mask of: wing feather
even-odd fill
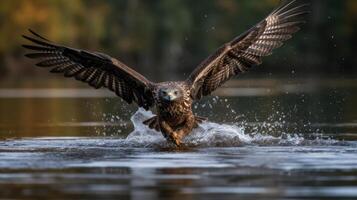
[[[151,91],[153,83],[148,80],[137,72],[115,59],[105,54],[76,49],[59,45],[53,43],[31,30],[29,30],[32,35],[31,37],[24,35],[23,37],[33,43],[30,45],[23,45],[23,47],[32,51],[26,54],[25,56],[33,59],[42,59],[36,65],[40,67],[50,68],[50,72],[55,73],[61,73],[66,77],[73,77],[76,79],[87,83],[91,86],[97,89],[103,87],[105,87],[112,91],[118,96],[122,97],[128,103],[136,102],[141,107],[148,109],[153,106],[154,102]]]
[[[300,19],[308,12],[306,10],[309,4],[300,4],[298,0],[293,0],[281,5],[263,20],[246,32],[224,45],[199,65],[191,74],[186,81],[191,87],[191,97],[194,99],[199,99],[206,95],[208,95],[235,75],[245,72],[252,67],[262,63],[262,58],[271,54],[273,50],[283,45],[283,42],[291,38],[293,34],[300,30],[299,26],[305,22]]]

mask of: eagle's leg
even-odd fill
[[[169,141],[173,142],[176,146],[180,146],[181,145],[181,141],[183,136],[183,131],[181,130],[177,130],[175,131],[169,124],[164,121],[161,121],[160,124],[161,131],[165,138]]]
[[[180,146],[183,138],[191,132],[195,125],[196,121],[194,117],[193,116],[188,118],[187,118],[183,124],[183,125],[174,129],[168,124],[164,121],[161,121],[160,124],[161,130],[166,139],[173,142],[176,146]]]
[[[147,125],[150,129],[154,129],[159,132],[160,130],[159,120],[157,116],[153,116],[155,117],[152,117],[144,121],[143,124]]]
[[[179,143],[181,142],[177,141],[176,137],[174,137],[175,134],[173,129],[172,128],[168,123],[164,121],[160,121],[159,123],[160,125],[160,129],[163,135],[167,140],[172,142],[178,146],[181,144]]]

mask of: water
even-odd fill
[[[242,88],[230,87],[216,92],[223,97],[208,98],[195,106],[198,114],[209,117],[210,121],[204,123],[184,140],[185,146],[178,149],[167,143],[159,133],[148,129],[139,122],[153,114],[137,109],[133,106],[128,107],[107,92],[82,89],[38,89],[8,88],[0,89],[0,142],[0,198],[11,199],[73,199],[77,198],[94,199],[249,199],[357,199],[357,111],[354,106],[357,96],[355,92],[355,81],[324,81],[322,86],[306,87],[306,79],[299,84],[263,84],[255,86],[241,86],[244,81],[238,83]]]

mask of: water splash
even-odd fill
[[[165,139],[160,132],[150,129],[145,125],[142,122],[149,118],[153,116],[153,113],[150,111],[145,111],[144,109],[140,108],[139,109],[130,119],[131,120],[134,126],[134,131],[133,131],[129,134],[125,140],[125,143],[132,146],[139,147],[163,146],[167,143]]]
[[[185,146],[190,147],[234,147],[250,145],[279,146],[285,146],[292,145],[290,146],[309,145],[330,145],[338,143],[338,141],[330,139],[322,139],[318,137],[311,139],[306,139],[302,135],[290,133],[282,134],[279,136],[273,136],[274,134],[261,133],[257,132],[252,133],[248,133],[245,129],[244,125],[239,125],[219,124],[211,122],[204,122],[183,140]],[[130,118],[134,126],[134,131],[130,133],[124,141],[125,145],[136,147],[173,147],[164,138],[161,133],[150,129],[141,122],[153,116],[152,112],[140,109]]]

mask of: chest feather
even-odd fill
[[[168,104],[160,104],[158,107],[158,111],[162,117],[169,118],[179,118],[189,113],[191,113],[191,104],[189,101],[185,101],[185,100],[183,101],[170,103]]]

